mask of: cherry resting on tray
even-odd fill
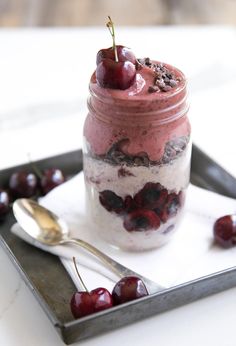
[[[44,170],[42,175],[40,179],[40,184],[43,194],[46,194],[54,188],[64,183],[65,179],[65,178],[61,170],[60,169],[52,168],[50,169],[48,169]]]
[[[108,290],[100,287],[93,290],[89,292],[85,291],[79,291],[73,294],[71,301],[71,311],[74,317],[77,318],[81,317],[112,307],[113,305],[112,297]]]
[[[123,278],[117,282],[113,289],[112,294],[114,305],[118,305],[126,302],[140,298],[148,295],[148,293],[147,289],[145,285],[141,279],[135,276],[129,276]]]
[[[232,246],[236,245],[236,215],[226,215],[216,220],[213,230],[214,234],[214,238],[216,242],[217,243],[223,247],[226,248],[232,247]]]
[[[121,46],[116,46],[115,42],[115,38],[114,25],[110,17],[108,17],[109,19],[107,26],[111,34],[113,41],[113,45],[111,48],[105,49],[100,50],[97,54],[97,62],[96,77],[97,81],[101,87],[108,88],[124,90],[128,88],[133,84],[136,74],[136,69],[135,65],[136,59],[134,55],[131,50],[125,47]]]
[[[64,175],[60,169],[55,168],[45,169],[42,173],[35,165],[31,164],[35,173],[24,171],[23,170],[15,172],[10,176],[9,183],[9,187],[10,193],[13,198],[28,198],[36,196],[39,191],[39,188],[41,188],[43,194],[46,194],[54,188],[58,186],[63,183],[64,183],[65,179]]]
[[[8,192],[2,189],[0,189],[0,222],[8,212],[10,208],[10,201],[9,197]]]
[[[84,291],[79,291],[74,293],[71,299],[70,305],[72,314],[76,318],[82,317],[111,307],[114,305],[117,305],[133,300],[149,295],[147,289],[145,285],[141,279],[135,276],[130,276],[124,277],[116,283],[114,287],[111,295],[107,289],[99,287],[89,292],[84,283],[77,268],[76,262],[74,256],[73,259],[76,272],[83,287],[84,287]]]
[[[24,171],[19,171],[12,174],[9,181],[9,185],[10,191],[13,197],[16,198],[24,197],[28,198],[33,196],[36,194],[38,185],[38,181],[36,175],[33,173],[28,172]]]
[[[76,262],[73,256],[74,265],[78,276],[81,283],[85,290],[86,291],[79,291],[74,293],[71,299],[70,305],[72,314],[76,318],[82,317],[111,307],[113,306],[113,300],[112,296],[108,290],[104,288],[99,287],[89,292],[84,283],[77,268]]]

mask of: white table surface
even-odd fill
[[[0,169],[28,161],[28,153],[33,160],[80,148],[81,144],[82,125],[86,114],[86,98],[88,94],[88,80],[95,66],[95,56],[98,49],[111,45],[109,34],[105,28],[97,28],[38,30],[0,30]],[[140,28],[117,28],[117,43],[131,47],[138,57],[148,56],[177,66],[184,71],[189,80],[191,106],[190,117],[193,129],[193,141],[236,177],[236,146],[234,141],[236,128],[236,105],[235,101],[236,81],[236,29],[231,27],[142,27]],[[77,343],[81,345],[125,346],[132,343],[138,346],[157,344],[161,346],[192,345],[236,346],[234,333],[236,314],[236,288],[229,290],[111,332]],[[6,254],[0,249],[0,345],[9,346],[58,346],[63,344],[44,312],[21,278]]]

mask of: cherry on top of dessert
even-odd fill
[[[104,88],[107,88],[124,90],[130,87],[133,83],[135,79],[136,73],[136,65],[135,67],[136,60],[135,56],[129,48],[120,45],[116,46],[115,41],[115,34],[114,25],[110,17],[108,17],[109,19],[108,23],[106,24],[112,37],[113,42],[113,46],[107,49],[100,50],[97,54],[97,61],[96,78],[99,85]]]
[[[131,49],[122,45],[116,45],[116,49],[117,53],[118,61],[125,62],[125,61],[129,61],[135,65],[136,63],[136,58],[134,54]],[[96,61],[97,65],[104,59],[110,59],[114,61],[115,61],[115,52],[114,47],[110,47],[108,48],[102,49],[98,51]]]
[[[124,90],[129,88],[133,83],[135,79],[136,73],[135,65],[128,61],[122,62],[116,62],[110,59],[103,59],[97,67],[96,72],[96,77],[97,81],[101,87],[106,88],[117,89]]]

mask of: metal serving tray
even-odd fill
[[[0,224],[0,243],[19,271],[25,281],[47,314],[49,319],[63,339],[67,344],[114,329],[156,314],[191,302],[206,296],[228,289],[236,285],[236,267],[230,268],[162,291],[135,301],[131,302],[76,320],[71,315],[69,303],[71,297],[75,290],[75,286],[57,257],[42,251],[26,243],[12,234],[9,229],[15,221],[11,212],[6,220]],[[196,185],[236,199],[236,179],[227,172],[195,146],[193,146],[191,175],[191,182]],[[62,168],[66,175],[72,175],[82,170],[82,154],[80,150],[35,162],[40,169],[52,167]],[[23,165],[0,171],[0,180],[1,186],[7,184],[10,174],[19,169],[27,169],[29,165]]]

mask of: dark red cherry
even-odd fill
[[[109,190],[105,190],[101,192],[100,191],[99,198],[100,202],[105,209],[110,212],[114,212],[118,214],[119,214],[124,211],[124,205],[123,200],[120,196],[116,195],[113,191]]]
[[[109,308],[113,306],[113,300],[112,296],[108,290],[100,287],[93,290],[90,293],[92,297],[94,304],[94,312],[96,312]]]
[[[177,213],[180,206],[180,200],[179,195],[175,193],[172,193],[168,195],[167,202],[168,212],[170,216],[175,216]]]
[[[107,289],[103,288],[97,288],[89,292],[84,291],[80,292],[80,291],[73,294],[70,305],[71,307],[71,311],[74,317],[77,318],[81,317],[109,308],[113,306],[113,300],[112,296]]]
[[[236,244],[236,215],[226,215],[216,220],[216,221],[213,228],[214,236],[215,241],[220,245],[225,248],[227,248],[231,247]]]
[[[123,225],[126,230],[130,232],[133,231],[139,231],[137,232],[158,229],[160,225],[160,219],[159,217],[153,210],[138,209],[133,211],[126,215],[125,216]]]
[[[117,282],[113,289],[112,294],[114,305],[118,305],[123,303],[137,299],[148,295],[148,292],[146,287],[142,280],[140,278],[133,276],[128,276],[130,277],[125,277],[121,279],[121,280]]]
[[[9,186],[11,194],[14,198],[26,197],[27,198],[34,196],[36,194],[37,190],[38,181],[36,176],[34,173],[30,173],[25,171],[19,171],[12,174],[9,181]]]
[[[65,178],[61,170],[60,169],[52,168],[51,169],[47,169],[44,171],[40,181],[40,183],[43,194],[46,194],[54,188],[64,183],[65,179]]]
[[[172,217],[176,216],[177,213],[180,207],[182,206],[183,202],[183,194],[180,192],[179,194],[173,193],[169,194],[166,200],[164,205],[160,208],[156,208],[155,211],[160,218],[163,223],[167,222],[168,219]]]
[[[74,317],[77,318],[91,314],[94,312],[94,308],[93,301],[89,292],[83,291],[85,292],[78,292],[74,293],[71,299],[70,305],[71,309],[71,311]]]
[[[124,62],[125,61],[129,61],[135,65],[136,63],[136,58],[134,54],[131,50],[130,48],[120,45],[116,45],[118,61]],[[96,61],[97,65],[104,59],[110,59],[115,61],[115,54],[113,46],[108,48],[99,50],[97,54]]]
[[[135,202],[133,198],[129,195],[127,195],[124,200],[124,207],[126,212],[129,213],[133,211],[138,208],[138,207]]]
[[[124,61],[126,62],[120,61],[116,62],[115,60],[107,59],[103,59],[98,65],[96,71],[96,77],[97,81],[101,87],[107,88],[124,90],[128,88],[133,84],[136,74],[135,65],[129,61]]]
[[[162,184],[149,182],[145,184],[145,186],[134,196],[134,200],[139,207],[142,208],[150,209],[161,208],[164,204],[166,200],[168,193],[168,191],[162,187],[164,186],[160,185]]]
[[[0,189],[0,220],[4,219],[5,216],[8,212],[10,208],[10,200],[8,192],[2,189]]]

